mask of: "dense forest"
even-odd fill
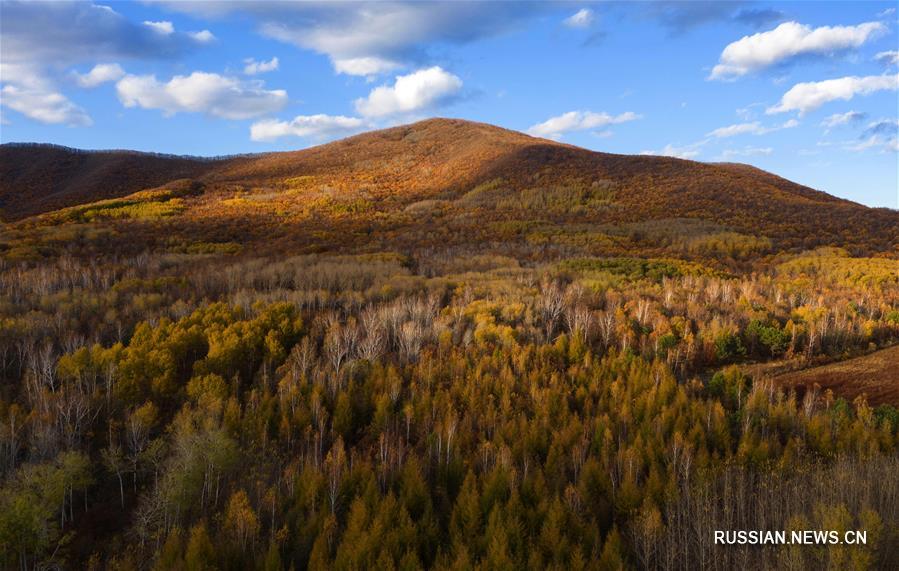
[[[886,569],[899,561],[899,388],[852,396],[818,384],[784,387],[778,374],[874,353],[899,342],[899,213],[861,207],[741,166],[658,159],[646,173],[623,157],[601,157],[588,169],[579,149],[500,132],[497,141],[479,142],[487,127],[432,121],[291,154],[203,163],[215,172],[112,197],[108,194],[5,224],[0,240],[0,561],[4,568],[161,569]],[[714,529],[867,531],[866,545],[768,546],[714,545]],[[461,162],[493,152],[477,178],[443,174],[448,147]],[[429,159],[396,151],[398,136],[418,152],[440,155]],[[397,155],[390,165],[373,166],[383,145]],[[688,189],[676,181],[703,173]],[[438,126],[448,145],[431,141]],[[367,150],[347,159],[346,147]]]

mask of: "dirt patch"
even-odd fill
[[[899,345],[857,358],[776,376],[775,379],[781,386],[798,388],[803,393],[805,388],[818,384],[822,390],[831,389],[837,395],[850,401],[861,395],[865,395],[870,405],[890,404],[899,406]]]

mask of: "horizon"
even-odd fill
[[[23,3],[3,0],[0,30],[1,142],[51,144],[82,150],[122,150],[204,158],[299,150],[351,136],[437,116],[463,118],[606,153],[669,156],[709,163],[731,162],[751,165],[808,187],[869,206],[899,209],[899,87],[896,8],[892,2],[690,2],[537,4],[524,2],[338,4],[206,2],[114,3],[112,7],[86,2]]]

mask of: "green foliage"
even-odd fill
[[[746,355],[746,350],[742,343],[740,336],[733,332],[722,332],[714,339],[715,356],[718,361],[724,363],[738,360]]]
[[[82,206],[74,207],[61,212],[59,222],[91,223],[99,220],[120,219],[155,219],[173,216],[182,212],[185,208],[183,200],[179,198],[171,198],[167,195],[163,194],[129,199],[120,199],[97,202]]]
[[[84,492],[92,482],[90,459],[78,452],[63,452],[53,461],[37,464],[26,465],[0,486],[0,547],[0,560],[8,567],[18,566],[27,567],[46,560],[46,556],[51,556],[70,539],[60,532],[60,512],[64,523],[70,495],[76,490]]]
[[[749,378],[736,367],[731,367],[716,372],[708,383],[708,391],[711,396],[720,400],[725,407],[731,410],[739,410],[750,390],[752,386],[751,379]]]
[[[790,341],[790,335],[776,323],[769,325],[760,320],[752,320],[746,328],[744,334],[748,341],[750,346],[754,346],[757,342],[763,349],[767,356],[776,357],[783,354],[786,350]]]

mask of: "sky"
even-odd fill
[[[0,142],[45,142],[90,149],[124,149],[205,156],[301,149],[364,131],[440,116],[480,121],[604,152],[666,155],[702,161],[746,162],[808,186],[870,206],[899,208],[899,41],[896,2],[417,2],[340,3],[275,1],[15,2],[0,0]]]

